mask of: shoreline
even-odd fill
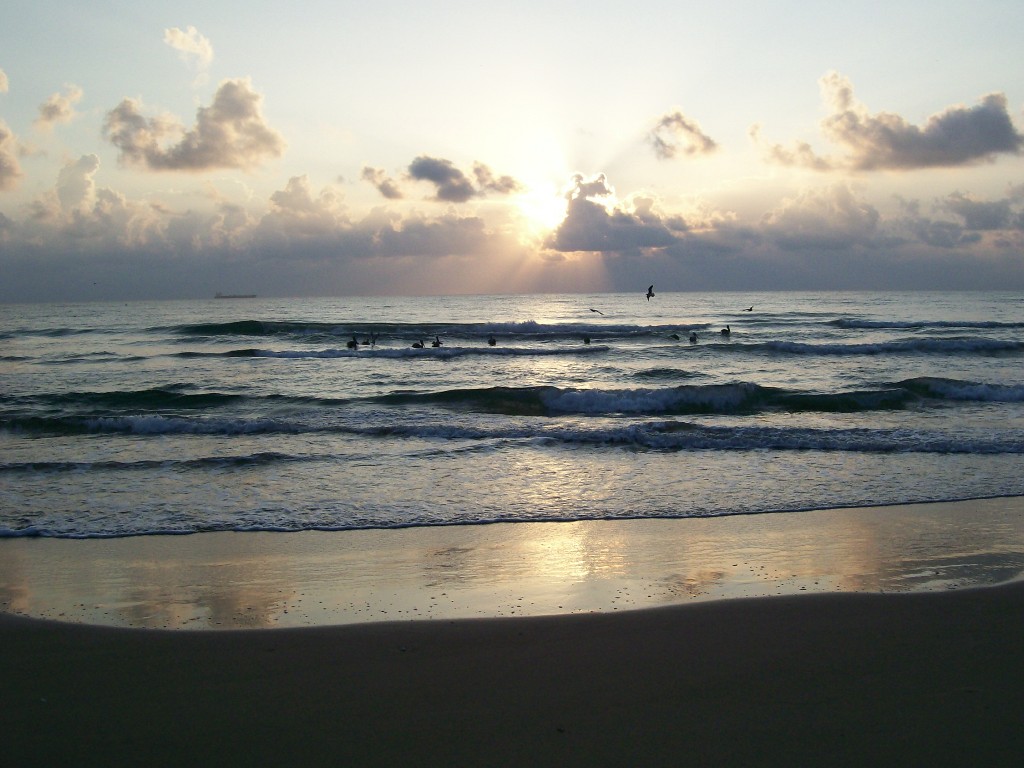
[[[143,628],[215,629],[312,626],[402,620],[481,618],[611,612],[716,600],[804,593],[941,591],[1000,583],[1024,574],[1024,496],[965,501],[706,518],[523,523],[298,533],[231,532],[110,539],[8,539],[0,541],[0,612],[72,622]]]
[[[5,753],[12,764],[197,765],[625,765],[1016,765],[1024,743],[1024,668],[1018,660],[1024,626],[1024,581],[1007,585],[929,593],[875,594],[818,594],[729,600],[617,613],[452,621],[399,621],[288,629],[175,632],[81,625],[0,615],[0,685],[5,699]]]
[[[5,706],[4,754],[11,765],[152,765],[569,766],[1016,765],[1024,748],[1024,668],[1019,659],[1024,626],[1024,499],[1009,499],[702,520],[515,524],[431,537],[418,528],[399,535],[218,534],[138,540],[0,542],[0,690]],[[436,599],[432,609],[405,613],[344,612],[341,601],[377,593],[379,606]],[[58,617],[49,601],[80,602],[78,615]],[[217,631],[169,631],[162,626],[177,615],[176,627]],[[242,616],[227,627],[211,620]]]

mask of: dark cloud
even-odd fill
[[[469,178],[460,170],[456,168],[449,160],[434,158],[427,156],[419,156],[413,160],[408,169],[411,179],[432,182],[437,187],[436,196],[437,200],[449,202],[465,202],[476,196],[477,192]]]
[[[4,122],[0,119],[0,190],[12,189],[23,174],[17,159],[17,141],[15,136]]]
[[[623,252],[654,248],[662,248],[672,244],[676,237],[659,217],[651,215],[651,209],[645,200],[638,211],[628,211],[622,208],[609,208],[593,199],[607,197],[615,194],[603,173],[589,180],[580,175],[573,176],[573,186],[567,195],[567,215],[545,244],[548,249],[563,252],[581,251],[602,252]]]
[[[920,203],[901,201],[903,217],[892,225],[908,233],[914,241],[939,249],[954,249],[977,248],[980,244],[994,250],[1021,252],[1024,247],[1021,232],[1024,228],[1024,202],[1017,189],[1011,188],[1005,198],[997,200],[977,200],[967,194],[956,192],[934,202],[932,209],[937,218],[922,214]]]
[[[492,192],[503,195],[516,193],[522,190],[522,186],[513,178],[506,175],[496,178],[489,167],[481,163],[474,163],[473,171],[479,188],[481,193]]]
[[[697,123],[684,115],[679,109],[663,115],[647,137],[658,158],[671,159],[680,154],[690,156],[713,153],[717,148],[717,144],[705,134]]]
[[[922,127],[912,124],[899,115],[885,112],[872,114],[854,98],[851,82],[837,72],[829,72],[819,82],[832,113],[822,121],[822,130],[826,137],[846,151],[842,158],[824,157],[816,154],[807,143],[798,143],[790,150],[778,144],[766,146],[766,158],[772,162],[821,170],[844,169],[861,171],[882,170],[910,170],[928,168],[964,166],[992,160],[999,154],[1019,154],[1024,148],[1024,136],[1015,127],[1009,114],[1005,95],[996,93],[987,95],[974,107],[954,106],[928,119]],[[752,137],[759,142],[759,127],[752,128]]]
[[[952,167],[991,159],[998,154],[1018,154],[1024,144],[1024,137],[1016,129],[1007,110],[1007,100],[1003,94],[989,94],[975,107],[954,106],[928,119],[923,127],[914,126],[898,115],[887,113],[871,115],[853,99],[852,87],[847,79],[832,71],[823,78],[822,86],[836,111],[822,123],[828,137],[847,148],[849,165],[859,170]]]
[[[474,163],[473,173],[476,181],[475,187],[472,179],[448,160],[426,156],[419,156],[413,160],[408,169],[409,178],[418,181],[428,181],[436,186],[435,200],[446,202],[462,203],[477,197],[482,197],[489,193],[509,194],[521,190],[520,184],[510,176],[495,177],[490,168],[480,163]]]
[[[904,224],[914,239],[928,246],[943,249],[952,249],[978,242],[978,235],[966,233],[963,226],[955,222],[942,220],[933,220],[925,218],[911,218]]]
[[[136,101],[127,98],[107,114],[103,128],[104,136],[121,151],[121,159],[156,171],[171,170],[198,171],[220,168],[250,169],[267,159],[280,156],[285,146],[283,138],[266,124],[261,112],[262,97],[252,89],[247,79],[223,81],[216,93],[212,105],[198,109],[196,126],[184,132],[176,122],[163,118],[147,118],[142,115]],[[165,147],[165,142],[180,137],[177,143]]]
[[[572,185],[566,195],[566,199],[571,201],[580,198],[606,197],[614,194],[613,188],[609,185],[605,174],[602,173],[587,181],[583,175],[579,174],[574,175],[572,179]]]
[[[43,129],[51,128],[54,124],[70,122],[77,114],[74,109],[74,105],[80,101],[83,95],[82,89],[74,85],[66,85],[63,93],[56,93],[50,96],[39,108],[39,115],[34,124]]]
[[[387,175],[382,169],[378,169],[367,166],[362,169],[361,178],[375,186],[382,196],[388,199],[394,200],[403,198],[403,194],[397,183]]]
[[[1011,222],[1011,201],[1007,199],[996,201],[977,201],[961,193],[953,193],[942,202],[940,207],[946,211],[962,218],[966,228],[970,230],[987,231],[1003,229],[1009,226]]]

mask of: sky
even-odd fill
[[[561,2],[418,2],[333,0],[218,2],[8,0],[0,12],[0,302],[207,298],[218,292],[282,296],[350,296],[567,292],[724,290],[1024,290],[1024,4],[1017,0],[848,2]]]

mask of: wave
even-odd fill
[[[752,344],[735,343],[720,345],[719,349],[732,353],[752,352],[765,352],[775,354],[834,356],[857,355],[911,354],[915,353],[934,354],[976,353],[981,354],[1016,353],[1024,352],[1024,342],[967,337],[904,339],[885,342],[863,343],[837,343],[819,344],[785,341],[775,341]]]
[[[769,411],[847,413],[900,409],[920,404],[924,400],[986,402],[1019,402],[1024,400],[1024,386],[987,384],[923,377],[898,382],[873,389],[832,392],[808,392],[743,383],[703,385],[680,385],[666,388],[578,389],[551,387],[498,387],[422,392],[393,393],[375,398],[378,402],[395,405],[444,406],[456,409],[528,416],[532,415],[631,416],[723,414],[749,415]],[[658,372],[666,377],[671,369]]]
[[[255,467],[281,463],[318,461],[332,459],[336,457],[325,455],[312,455],[308,454],[296,455],[271,451],[244,455],[203,457],[184,460],[150,460],[122,461],[110,460],[90,462],[86,461],[45,461],[23,462],[0,462],[0,473],[16,474],[21,473],[80,473],[90,471],[146,471],[156,469],[166,470],[170,469],[177,470],[221,468]]]
[[[920,377],[902,381],[897,385],[924,397],[942,400],[978,402],[1024,402],[1024,385],[1015,385],[991,384],[933,377]]]
[[[279,350],[255,347],[242,347],[225,351],[182,351],[172,356],[183,358],[238,357],[294,358],[333,358],[376,357],[392,359],[427,357],[449,358],[476,355],[507,356],[542,356],[607,352],[616,341],[653,338],[675,341],[665,329],[634,329],[617,333],[606,329],[579,329],[536,336],[522,335],[504,338],[496,347],[484,344],[489,333],[476,334],[479,345],[471,346],[452,341],[439,347],[429,346],[429,340],[438,335],[432,332],[409,333],[400,339],[380,340],[374,345],[360,341],[358,348],[284,349]],[[695,349],[710,349],[723,354],[760,354],[806,356],[865,356],[924,354],[1018,354],[1024,352],[1024,341],[963,337],[930,337],[859,343],[814,343],[780,340],[746,343],[735,338],[725,341],[707,339],[698,346],[687,344],[679,348],[688,352]],[[428,344],[421,349],[411,347],[415,339]],[[583,337],[594,338],[600,343],[581,344]],[[553,342],[569,342],[573,345],[544,346]],[[463,330],[459,338],[471,341]],[[334,335],[351,339],[351,333]],[[523,346],[532,343],[542,344],[537,346]]]
[[[958,328],[971,329],[1015,329],[1024,328],[1024,322],[984,321],[970,321],[966,320],[946,321],[929,321],[907,320],[903,321],[887,320],[874,320],[844,317],[832,320],[825,324],[838,328],[855,330],[860,329],[954,329]]]
[[[332,430],[370,438],[480,443],[496,450],[509,443],[529,443],[549,447],[627,448],[660,451],[793,451],[999,455],[1024,453],[1024,444],[1018,432],[987,432],[974,435],[954,434],[934,430],[900,429],[785,427],[757,425],[723,426],[664,419],[620,424],[613,423],[597,425],[540,422],[467,425],[444,421],[336,427]],[[251,456],[204,458],[178,463],[162,461],[116,462],[11,462],[0,464],[2,472],[80,472],[86,469],[127,470],[241,466],[290,461],[337,461],[341,458],[325,455],[293,455],[270,452]],[[302,431],[302,426],[285,422],[197,421],[156,417],[125,417],[119,420],[103,419],[91,425],[96,429],[136,432],[142,434],[194,434],[208,429],[231,434],[263,430],[277,433]]]
[[[523,417],[627,417],[699,415],[754,415],[767,412],[855,413],[925,406],[930,402],[1011,403],[1024,402],[1024,385],[987,383],[931,377],[915,377],[870,389],[827,392],[802,391],[740,382],[729,384],[681,384],[673,386],[599,389],[546,386],[461,388],[431,391],[401,391],[358,398],[263,395],[195,391],[195,385],[179,384],[145,390],[80,392],[23,396],[0,395],[0,429],[29,433],[78,434],[93,432],[145,434],[214,434],[293,433],[348,429],[343,418],[402,420],[393,408],[433,409]],[[688,374],[670,369],[651,369],[645,373],[662,378]],[[292,412],[285,417],[276,412],[284,405]]]
[[[515,321],[440,323],[341,323],[241,320],[229,322],[193,324],[164,328],[150,328],[152,332],[169,332],[186,337],[298,337],[307,340],[318,337],[339,337],[347,340],[355,336],[362,343],[375,338],[381,343],[410,343],[416,339],[448,336],[471,339],[486,339],[489,335],[526,340],[557,340],[567,338],[578,338],[582,335],[617,337],[633,337],[650,335],[668,337],[683,330],[706,330],[708,326],[704,322],[691,325],[681,324],[647,325],[587,322],[545,323],[534,321]]]
[[[397,359],[449,359],[472,356],[515,357],[541,357],[594,354],[610,351],[608,346],[597,344],[572,347],[541,347],[537,348],[488,346],[476,347],[449,346],[416,348],[409,347],[397,348],[374,347],[358,349],[341,348],[275,350],[255,348],[243,348],[219,352],[180,352],[172,355],[181,359],[215,357],[238,358],[303,359],[364,359],[368,358]]]
[[[317,358],[321,359],[374,357],[392,359],[449,359],[472,356],[516,357],[520,356],[539,357],[587,355],[608,352],[610,347],[602,345],[582,345],[573,347],[544,347],[536,348],[514,347],[472,347],[450,346],[415,348],[410,347],[397,349],[387,348],[359,349],[291,350],[276,351],[270,350],[250,350],[248,356],[271,358]]]

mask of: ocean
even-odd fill
[[[92,538],[222,531],[297,531],[601,519],[706,517],[1024,495],[1024,293],[657,293],[649,300],[642,289],[630,294],[290,299],[250,298],[171,302],[0,305],[0,537]]]

